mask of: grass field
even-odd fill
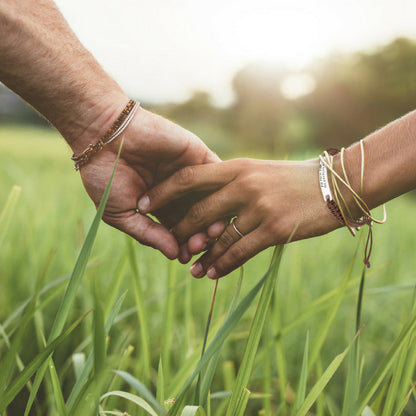
[[[270,289],[257,298],[250,291],[268,270],[273,249],[265,251],[246,264],[240,287],[240,270],[219,281],[209,338],[219,349],[218,356],[214,350],[209,366],[201,371],[201,384],[191,383],[180,402],[178,394],[197,365],[201,351],[214,281],[192,279],[187,266],[167,261],[161,254],[138,244],[105,224],[100,225],[86,269],[64,321],[66,328],[85,312],[94,309],[56,348],[29,414],[33,415],[146,414],[194,415],[204,411],[211,415],[349,415],[358,414],[383,416],[416,414],[416,403],[412,388],[415,378],[416,348],[413,341],[415,328],[414,293],[416,262],[416,247],[414,214],[416,201],[410,194],[388,203],[388,224],[374,227],[374,249],[371,269],[366,272],[360,320],[361,332],[355,341],[357,299],[362,268],[362,247],[364,238],[351,238],[347,230],[339,230],[321,238],[291,244],[284,248],[277,276],[271,273],[263,284]],[[35,375],[26,377],[19,388],[11,388],[18,375],[45,346],[76,262],[96,212],[72,167],[69,147],[51,130],[0,126],[0,212],[8,206],[0,220],[0,415],[24,415],[30,391],[36,391]],[[241,316],[230,306],[248,295],[247,311]],[[92,350],[92,369],[86,374],[85,385],[79,381],[88,366],[85,362]],[[35,294],[35,300],[24,308],[19,307]],[[102,397],[109,391],[119,391],[118,396]],[[11,391],[16,393],[8,404],[4,399]],[[214,339],[215,333],[224,334],[224,342]],[[77,382],[82,387],[76,395],[73,389]],[[111,329],[107,335],[104,325],[106,321]],[[349,354],[339,356],[350,345]],[[232,298],[239,289],[238,299]]]

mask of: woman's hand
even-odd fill
[[[335,218],[331,215],[322,198],[318,180],[318,169],[319,163],[317,159],[303,162],[289,161],[268,161],[249,159],[236,159],[224,162],[195,166],[188,166],[178,171],[146,193],[139,201],[139,208],[142,213],[153,212],[177,199],[196,192],[209,192],[209,195],[194,204],[180,222],[173,227],[172,232],[180,243],[186,242],[191,237],[217,221],[225,218],[236,217],[233,222],[227,226],[221,235],[191,267],[193,277],[202,278],[205,274],[214,279],[224,276],[267,247],[295,240],[321,235],[339,227]]]

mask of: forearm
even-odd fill
[[[82,46],[53,2],[49,0],[1,0],[0,7],[0,80],[34,107],[58,129],[74,150],[78,151],[83,150],[93,137],[99,136],[112,123],[128,100],[118,85],[101,67],[91,54]]]
[[[364,139],[365,164],[363,182],[363,199],[371,209],[411,190],[416,188],[416,111],[413,111],[371,134]],[[345,167],[354,190],[360,193],[360,186],[361,174],[360,170],[361,162],[360,144],[356,143],[347,149],[345,153]],[[337,172],[341,172],[340,158],[338,154],[335,161],[335,168]],[[351,203],[350,206],[354,205],[350,193],[344,188],[343,193]]]

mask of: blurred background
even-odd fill
[[[154,0],[150,2],[127,0],[122,3],[106,0],[57,0],[58,5],[80,39],[129,95],[139,100],[143,105],[175,121],[196,133],[224,158],[237,156],[294,157],[315,152],[330,146],[348,145],[399,116],[415,108],[416,84],[416,3],[410,0],[320,1],[259,0],[253,3],[245,0],[212,1],[190,0]],[[4,88],[0,88],[0,124],[16,123],[46,125],[34,112]]]
[[[221,158],[248,157],[301,159],[316,156],[328,147],[347,146],[416,107],[416,2],[412,0],[260,0],[150,0],[56,0],[59,7],[82,42],[131,97],[140,101],[143,106],[171,119],[200,136]],[[66,282],[96,211],[73,170],[70,149],[59,135],[32,109],[0,84],[0,213],[0,246],[0,319],[4,328],[24,300],[33,294],[36,281],[45,276],[46,282]],[[283,257],[281,276],[273,311],[283,329],[292,325],[284,338],[289,378],[288,393],[297,384],[306,331],[318,340],[327,309],[318,308],[311,314],[315,300],[335,292],[351,262],[355,258],[351,287],[321,352],[323,366],[348,345],[354,330],[355,303],[362,258],[354,254],[366,237],[353,240],[344,228],[319,238],[290,244]],[[414,237],[414,196],[409,194],[388,204],[388,224],[375,228],[373,264],[367,278],[362,321],[368,326],[361,337],[366,355],[365,379],[370,377],[407,316],[413,297],[416,241]],[[135,245],[152,332],[151,338],[152,364],[156,369],[163,339],[172,335],[172,372],[181,367],[202,338],[212,281],[190,279],[189,267],[169,262],[153,249]],[[138,327],[134,311],[134,274],[123,266],[129,252],[126,237],[102,223],[82,288],[70,316],[72,320],[93,305],[95,281],[99,281],[101,298],[106,301],[119,290],[130,290],[122,310],[129,311],[113,340],[138,345]],[[92,333],[90,319],[54,356],[66,398],[74,381],[70,358],[74,351],[85,351],[84,341]],[[245,265],[244,293],[262,274],[269,263],[270,251],[264,252]],[[221,291],[217,304],[218,316],[229,308],[238,272],[233,277],[221,280]],[[223,359],[237,362],[249,322],[247,317]],[[27,363],[42,345],[38,332],[31,327],[21,359]],[[172,327],[165,328],[161,314],[171,293],[177,297]],[[342,403],[345,370],[329,388],[333,403]],[[42,311],[46,334],[55,316],[59,299],[55,297]],[[48,392],[39,399],[39,415],[56,413],[46,411]],[[130,371],[141,367],[139,352],[127,366]],[[15,414],[23,414],[24,399],[14,403]],[[256,370],[254,391],[261,391],[261,374]],[[292,324],[304,312],[305,319],[295,328]],[[407,415],[416,415],[414,398]],[[218,376],[217,391],[225,388]],[[252,414],[262,406],[254,401]],[[56,293],[64,293],[62,284]],[[123,282],[116,286],[120,274]],[[5,350],[0,341],[0,353]]]

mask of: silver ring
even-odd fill
[[[233,227],[235,231],[240,237],[244,237],[244,234],[240,231],[239,231],[234,222],[235,218],[234,218],[231,223],[231,224]]]

